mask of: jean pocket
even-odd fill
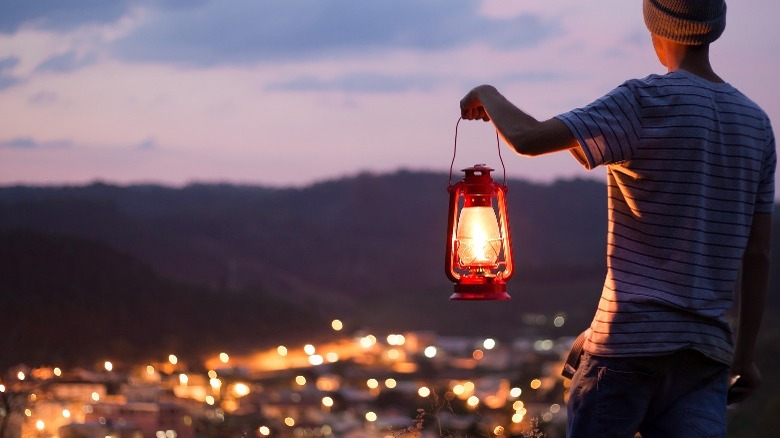
[[[647,410],[653,389],[653,375],[646,372],[612,368],[604,366],[599,368],[597,392],[598,402],[598,415],[604,427],[623,431],[631,436],[638,428]]]

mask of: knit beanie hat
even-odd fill
[[[708,44],[716,40],[725,30],[726,5],[724,0],[643,0],[643,10],[645,22],[650,32],[664,38],[686,45],[699,45]]]

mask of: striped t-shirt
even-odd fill
[[[658,355],[686,348],[695,349],[720,362],[730,365],[733,355],[733,333],[724,313],[731,305],[754,212],[772,213],[774,200],[775,141],[768,117],[758,106],[729,84],[713,83],[682,70],[664,75],[653,75],[640,80],[630,80],[588,106],[556,116],[567,125],[581,146],[571,151],[588,169],[606,164],[608,172],[608,216],[607,275],[585,350],[595,355],[610,356]]]

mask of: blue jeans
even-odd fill
[[[726,437],[726,403],[728,367],[712,360],[693,350],[682,350],[669,355],[642,357],[600,357],[585,353],[571,383],[568,405],[568,420],[567,437],[572,438],[614,437],[631,438],[639,431],[643,438],[663,437],[667,438]]]

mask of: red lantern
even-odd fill
[[[513,263],[510,232],[507,214],[506,201],[507,187],[494,181],[490,174],[494,169],[487,167],[483,164],[478,164],[464,170],[465,176],[463,180],[447,188],[450,194],[445,269],[447,277],[454,282],[454,294],[449,298],[455,300],[507,300],[511,298],[506,291],[506,283],[513,275]]]

